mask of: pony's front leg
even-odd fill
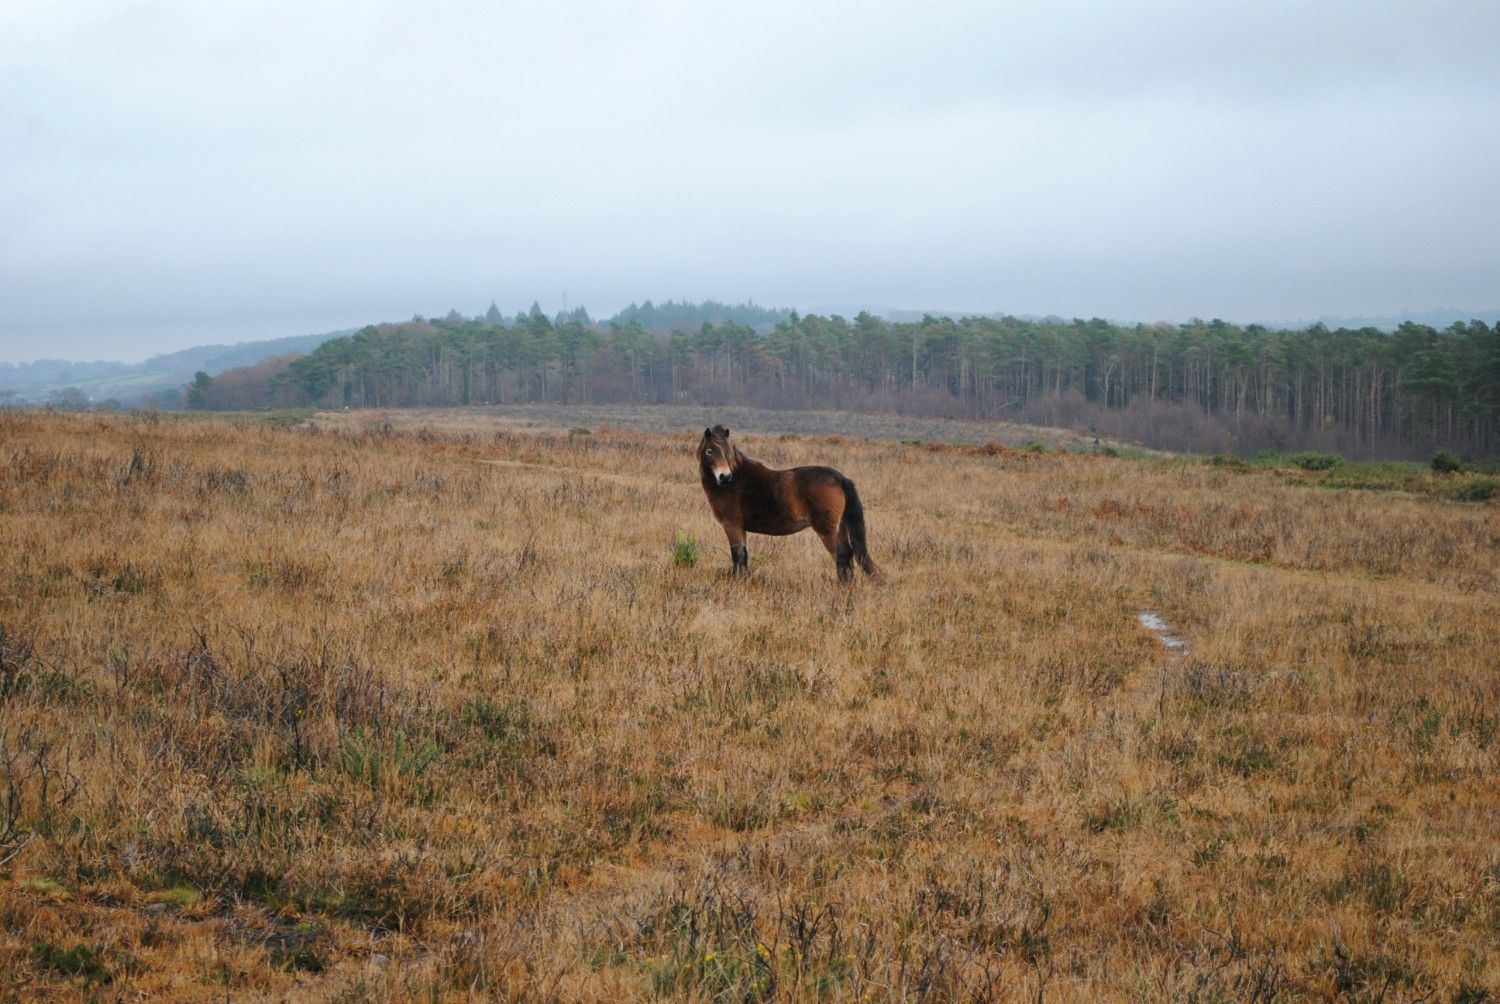
[[[743,528],[725,526],[726,534],[730,546],[732,563],[732,575],[736,576],[748,572],[748,553],[745,541],[745,534]]]

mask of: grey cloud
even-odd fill
[[[1489,3],[780,3],[725,5],[663,3],[83,4],[0,13],[0,360],[59,354],[135,357],[196,342],[297,333],[448,309],[479,310],[495,297],[507,310],[561,294],[603,312],[640,297],[713,297],[799,305],[841,301],[1154,319],[1216,314],[1243,319],[1500,304],[1500,189],[1491,166],[1500,152],[1500,72],[1486,47],[1500,32],[1500,9]]]

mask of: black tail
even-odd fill
[[[880,575],[880,570],[869,554],[866,539],[866,529],[863,508],[854,483],[846,478],[841,478],[841,485],[845,494],[846,502],[840,525],[840,535],[847,543],[855,559],[866,574],[873,577]]]

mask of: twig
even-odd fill
[[[30,841],[35,834],[28,833],[7,854],[0,858],[0,868],[6,865],[19,854]]]

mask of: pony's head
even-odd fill
[[[731,482],[741,457],[736,447],[729,442],[730,431],[721,424],[705,429],[697,451],[701,471],[706,481],[722,486]]]

